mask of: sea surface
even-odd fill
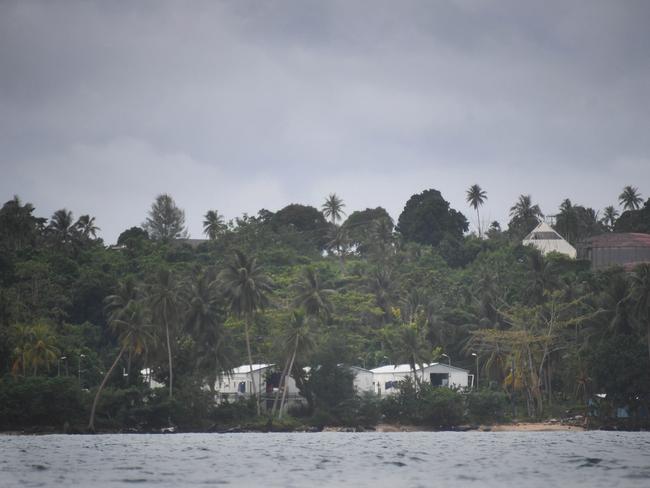
[[[299,487],[323,486],[380,487],[546,487],[650,487],[650,433],[593,432],[344,433],[234,434],[111,435],[84,436],[80,435],[11,436],[0,435],[0,487],[73,486],[96,487],[139,486],[172,487],[192,486]]]

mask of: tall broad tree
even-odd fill
[[[166,242],[175,239],[182,238],[186,238],[188,234],[185,224],[185,212],[177,206],[173,198],[167,194],[161,194],[156,197],[148,213],[148,217],[142,227],[146,230],[152,239]]]
[[[117,335],[120,348],[116,358],[105,375],[97,391],[93,401],[88,427],[88,431],[95,432],[95,417],[97,405],[101,394],[109,378],[125,352],[129,352],[133,355],[139,355],[146,351],[152,340],[151,325],[147,311],[143,304],[139,302],[131,302],[127,308],[121,316],[109,322],[111,330]]]
[[[37,218],[32,215],[35,209],[31,203],[27,203],[23,204],[18,196],[14,196],[13,198],[4,204],[0,210],[0,246],[14,250],[18,250],[29,244],[33,244],[47,219]]]
[[[477,215],[477,225],[479,236],[480,238],[482,235],[481,224],[480,220],[479,207],[481,207],[487,199],[487,195],[486,191],[481,188],[478,184],[473,184],[466,192],[466,200],[472,208],[476,211]]]
[[[234,316],[244,320],[245,338],[252,384],[253,394],[257,395],[257,389],[252,367],[253,363],[250,340],[250,328],[253,322],[255,314],[269,305],[269,295],[272,291],[272,282],[254,257],[250,258],[240,251],[235,251],[234,257],[221,272],[219,276],[228,309]],[[259,400],[257,406],[258,415],[261,413]]]
[[[173,273],[168,268],[160,268],[157,273],[154,280],[147,289],[147,296],[153,315],[154,323],[162,329],[166,342],[166,347],[168,356],[169,378],[169,396],[173,399],[173,375],[172,342],[171,337],[176,324],[177,324],[181,313],[182,299],[180,292],[180,288]]]
[[[410,197],[398,219],[398,223],[396,229],[406,240],[436,246],[445,238],[449,237],[459,241],[468,228],[468,222],[463,214],[450,207],[449,203],[444,199],[439,191],[434,189],[430,189]]]
[[[342,208],[345,207],[344,201],[334,193],[332,193],[326,198],[325,202],[322,206],[323,215],[327,218],[329,218],[332,224],[336,224],[340,220],[345,213]]]
[[[204,234],[207,235],[210,240],[216,240],[220,235],[224,233],[227,228],[224,218],[217,210],[208,210],[204,217],[203,226]]]
[[[628,185],[623,188],[622,192],[619,196],[619,202],[625,210],[638,210],[643,202],[643,200],[637,188],[629,185]]]

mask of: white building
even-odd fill
[[[251,366],[247,364],[233,369],[229,374],[224,373],[221,379],[215,383],[215,390],[218,395],[218,401],[228,400],[232,401],[242,398],[249,397],[253,392],[253,380],[254,380],[257,393],[263,395],[274,395],[278,390],[280,382],[281,373],[275,370],[274,364],[253,364],[251,374]],[[292,398],[299,394],[294,379],[288,375],[286,379],[287,397]]]
[[[557,232],[548,224],[542,220],[534,230],[527,235],[523,241],[523,245],[531,245],[537,248],[541,253],[545,255],[551,252],[555,252],[563,254],[575,259],[576,257],[576,249],[570,244]]]
[[[433,363],[427,364],[422,368],[418,367],[415,372],[419,380],[439,386],[458,388],[470,388],[470,373],[466,370],[440,363]],[[379,367],[372,370],[374,385],[374,391],[379,394],[393,394],[397,392],[399,387],[399,383],[407,378],[415,379],[414,374],[409,364],[401,364],[399,365],[388,365]]]
[[[349,369],[354,375],[353,384],[355,390],[357,394],[361,394],[365,392],[371,392],[375,391],[374,380],[374,376],[372,371],[356,366],[350,366]]]

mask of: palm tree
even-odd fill
[[[416,386],[421,382],[416,373],[417,366],[422,367],[425,362],[429,360],[430,355],[430,351],[427,346],[426,342],[418,328],[413,325],[405,325],[400,328],[397,343],[393,345],[393,350],[394,360],[398,363],[405,362],[409,364]]]
[[[48,372],[51,364],[56,362],[60,354],[59,350],[54,344],[55,338],[50,328],[44,324],[38,324],[32,328],[32,341],[27,350],[25,356],[27,363],[31,365],[34,377],[38,374],[38,370],[40,366],[45,366]]]
[[[292,287],[298,293],[294,301],[294,306],[303,308],[308,316],[315,317],[319,316],[328,317],[332,310],[332,305],[329,297],[336,292],[332,289],[323,288],[319,275],[313,268],[307,267],[303,269],[301,280]]]
[[[540,208],[537,204],[532,205],[532,197],[529,195],[520,195],[517,202],[510,210],[511,220],[509,224],[509,231],[517,238],[521,238],[531,231],[537,224],[543,215]]]
[[[619,202],[625,210],[635,210],[639,209],[643,201],[639,192],[637,188],[629,185],[624,187],[622,192],[619,196]]]
[[[570,199],[566,198],[561,202],[559,209],[559,213],[556,220],[556,228],[562,232],[567,241],[574,243],[577,237],[578,231],[578,218],[574,207]]]
[[[95,239],[97,236],[97,231],[102,230],[95,225],[95,217],[91,217],[87,214],[79,217],[77,221],[74,225],[74,229],[79,232],[82,237],[86,239]]]
[[[606,206],[603,212],[603,217],[601,221],[606,227],[610,231],[612,231],[616,222],[618,215],[619,217],[619,212],[612,206]]]
[[[341,273],[344,273],[345,269],[345,257],[350,246],[350,240],[348,230],[344,225],[340,226],[332,225],[328,233],[329,242],[327,243],[327,247],[330,251],[334,250],[338,254]]]
[[[309,351],[313,348],[313,342],[310,333],[309,321],[306,321],[304,315],[299,312],[294,312],[290,322],[286,340],[286,344],[292,348],[291,356],[287,367],[281,381],[282,396],[279,411],[279,418],[282,418],[285,402],[287,389],[286,386],[286,378],[292,372],[296,357],[299,351],[303,354]]]
[[[384,313],[381,321],[385,322],[390,318],[392,305],[397,301],[399,293],[397,285],[397,281],[393,276],[391,270],[387,268],[380,268],[375,270],[368,279],[367,290],[375,296],[375,301],[377,305]]]
[[[637,266],[632,277],[632,286],[631,295],[635,304],[635,312],[640,321],[645,322],[649,355],[650,355],[650,263],[644,263]]]
[[[12,331],[13,341],[15,345],[13,352],[14,358],[12,365],[12,374],[18,374],[19,371],[22,371],[22,376],[26,376],[26,371],[28,363],[28,355],[35,338],[34,330],[33,326],[22,324],[14,326]]]
[[[58,244],[65,244],[72,241],[75,230],[73,223],[73,216],[72,212],[65,209],[59,209],[52,216],[49,224],[48,229]]]
[[[157,272],[155,281],[151,285],[148,290],[148,298],[155,322],[160,327],[164,329],[168,356],[169,376],[169,396],[173,399],[173,367],[172,360],[171,329],[176,322],[180,314],[181,297],[179,292],[179,288],[173,274],[169,269],[161,268]]]
[[[204,234],[206,234],[210,240],[216,240],[218,236],[222,234],[226,230],[227,226],[225,223],[223,216],[219,214],[217,210],[210,210],[205,214],[203,224]]]
[[[250,342],[250,330],[255,313],[269,305],[268,294],[272,292],[272,283],[254,257],[249,259],[242,251],[235,251],[235,257],[220,274],[220,279],[227,305],[231,313],[237,317],[244,320],[246,344],[253,390],[253,394],[257,394],[252,365],[253,365]],[[259,402],[257,402],[257,408],[258,416],[261,412]]]
[[[334,193],[331,193],[325,201],[325,202],[322,206],[322,210],[325,217],[331,220],[332,224],[336,224],[337,221],[340,220],[345,213],[342,209],[345,207],[343,200]]]
[[[185,285],[183,292],[187,308],[185,315],[185,328],[194,340],[196,347],[195,363],[199,370],[205,372],[210,389],[213,390],[217,379],[221,378],[222,373],[231,371],[234,363],[231,348],[229,347],[227,330],[224,325],[224,317],[217,280],[213,279],[214,275],[208,270],[197,275]]]
[[[113,332],[117,334],[120,347],[118,355],[104,377],[96,393],[92,406],[88,428],[89,431],[94,432],[95,428],[94,422],[97,404],[101,393],[105,386],[111,374],[117,365],[124,353],[128,351],[132,354],[138,355],[147,350],[148,346],[152,339],[150,331],[151,325],[144,306],[139,302],[131,302],[123,314],[121,318],[112,320],[109,324]]]
[[[487,193],[477,184],[473,184],[466,192],[466,200],[472,208],[474,208],[477,214],[477,220],[479,237],[482,237],[480,218],[479,211],[479,207],[482,206],[487,198]]]
[[[523,195],[523,194],[519,196],[518,200],[514,206],[510,208],[510,216],[513,218],[517,218],[522,220],[526,220],[532,218],[544,217],[538,204],[533,205],[531,195]]]

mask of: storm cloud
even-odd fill
[[[563,197],[599,209],[615,203],[623,184],[638,185],[646,199],[650,191],[650,3],[643,1],[560,1],[539,2],[471,0],[406,2],[344,1],[186,2],[0,2],[0,197],[4,203],[15,194],[37,206],[37,214],[47,216],[60,207],[96,216],[103,238],[112,243],[123,229],[142,223],[156,194],[168,191],[185,210],[191,235],[199,238],[204,211],[215,208],[230,218],[264,208],[276,210],[291,202],[320,205],[327,193],[336,192],[345,199],[348,211],[383,205],[396,219],[410,194],[434,187],[471,219],[464,191],[476,182],[489,192],[483,218],[507,223],[508,210],[520,193],[530,193],[545,213],[554,213]]]

